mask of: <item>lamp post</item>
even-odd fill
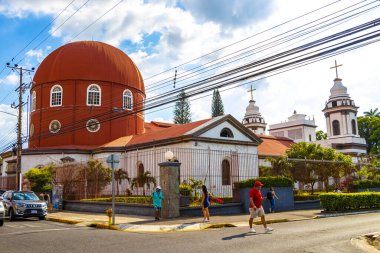
[[[107,164],[111,167],[112,171],[112,225],[116,224],[115,223],[115,172],[115,168],[120,162],[119,156],[114,154],[112,154],[107,157]]]

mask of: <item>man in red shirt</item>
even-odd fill
[[[252,229],[253,219],[257,217],[261,217],[261,220],[265,230],[265,233],[269,233],[269,232],[273,231],[273,228],[267,227],[265,218],[265,214],[264,210],[262,206],[262,201],[266,198],[263,198],[261,192],[260,193],[261,188],[263,185],[260,181],[256,181],[253,188],[251,189],[249,193],[250,201],[250,209],[249,207],[250,215],[249,224],[250,228],[250,232],[255,233],[256,233],[255,229],[253,227]]]

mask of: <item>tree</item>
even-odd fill
[[[191,115],[190,108],[190,104],[186,96],[186,94],[183,90],[178,96],[179,100],[175,103],[174,116],[174,123],[177,124],[186,124],[191,122]]]
[[[377,154],[375,153],[380,153],[380,117],[370,116],[365,116],[363,117],[358,117],[358,121],[359,135],[366,140],[367,146],[367,152],[370,153]]]
[[[54,167],[52,164],[45,166],[42,168],[33,168],[24,174],[25,178],[27,178],[30,183],[31,189],[32,191],[39,192],[51,191],[52,189],[52,181],[54,169]]]
[[[201,180],[196,180],[193,178],[189,178],[190,184],[189,184],[191,188],[194,192],[194,196],[197,197],[198,197],[197,192],[197,190],[201,189],[203,184],[203,181]]]
[[[320,130],[316,132],[316,139],[318,140],[322,140],[327,139],[327,133],[323,132],[325,131]]]
[[[286,153],[288,158],[292,158],[295,160],[289,159],[291,164],[290,169],[289,169],[294,181],[299,181],[305,184],[310,184],[312,187],[312,192],[314,184],[318,181],[324,182],[325,190],[328,191],[328,181],[330,177],[334,178],[338,182],[343,177],[352,173],[355,169],[351,157],[338,152],[331,148],[325,148],[318,144],[312,143],[301,142],[292,145],[290,149]]]
[[[143,192],[143,196],[145,196],[146,195],[145,190],[145,184],[147,189],[150,189],[151,184],[153,184],[155,188],[157,184],[156,181],[155,177],[151,176],[151,172],[149,171],[147,171],[143,173],[132,179],[131,188],[134,189],[135,187],[139,187],[142,183]]]
[[[130,184],[130,180],[131,180],[128,175],[128,172],[123,170],[123,169],[119,168],[121,169],[119,169],[114,172],[115,173],[114,177],[115,175],[115,180],[117,184],[116,183],[117,189],[117,195],[119,195],[119,184],[121,184],[123,180],[127,180]]]
[[[380,111],[378,111],[378,108],[373,109],[375,110],[371,109],[369,110],[371,111],[368,111],[364,112],[364,115],[368,117],[380,117]]]
[[[81,181],[86,182],[87,190],[87,194],[92,197],[96,198],[105,187],[111,183],[112,177],[112,169],[105,167],[100,161],[96,160],[89,160],[77,176],[77,181]]]
[[[222,100],[219,92],[217,88],[213,93],[212,104],[212,117],[216,117],[219,116],[224,115],[224,108]]]

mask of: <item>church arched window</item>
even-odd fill
[[[32,92],[31,107],[31,112],[35,111],[36,109],[36,92],[34,91]]]
[[[144,176],[145,171],[143,163],[140,162],[137,169],[139,170],[137,171],[138,177],[138,183],[139,187],[143,187],[144,185],[143,174]]]
[[[88,87],[87,92],[87,105],[90,106],[100,106],[101,104],[101,90],[100,86],[99,86],[95,84],[92,84]]]
[[[334,136],[336,135],[340,135],[340,125],[338,120],[334,120],[332,123],[333,130],[333,134]]]
[[[233,132],[228,128],[223,128],[220,133],[220,136],[223,137],[230,138],[234,138]]]
[[[125,90],[123,93],[123,109],[132,110],[133,106],[133,96],[131,91],[129,90]]]
[[[63,91],[61,86],[59,85],[55,85],[51,88],[50,105],[51,107],[60,106],[62,106],[62,95]]]
[[[231,170],[230,161],[228,159],[224,159],[222,162],[222,185],[231,185]]]
[[[356,122],[353,118],[351,121],[352,128],[352,132],[355,136],[357,134],[356,123]]]

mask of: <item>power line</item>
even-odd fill
[[[296,17],[288,20],[278,25],[276,25],[270,28],[250,36],[223,47],[198,57],[176,66],[168,69],[164,71],[157,74],[152,75],[145,79],[146,80],[150,79],[161,74],[168,72],[174,69],[190,63],[197,60],[205,57],[218,52],[222,50],[242,42],[262,34],[280,27],[286,24],[294,21],[308,15],[328,7],[337,3],[341,1],[339,0],[333,2],[318,8],[306,13]]]
[[[343,22],[346,19],[351,17],[355,15],[362,14],[363,12],[362,10],[361,12],[353,14],[351,16],[343,18],[343,19],[339,21]],[[358,4],[355,4],[341,10],[340,11],[347,9],[356,5]],[[324,18],[319,18],[321,19],[314,20],[313,22],[309,22],[308,24],[310,24],[322,19]],[[284,40],[280,39],[279,44],[283,43],[283,41]],[[107,104],[107,101],[105,104],[103,100],[102,105]],[[304,35],[299,35],[299,36],[295,37],[297,38]],[[258,42],[260,43],[256,43],[255,45],[262,43],[263,42]],[[328,15],[324,17],[332,16],[331,15],[331,14]],[[289,36],[293,36],[296,34],[294,33],[291,35]],[[303,26],[297,27],[299,28],[305,26],[304,24]],[[296,27],[295,29],[291,29],[290,31],[297,29]],[[273,45],[270,45],[266,47],[270,47]],[[313,26],[309,28],[308,29],[315,27]],[[367,11],[371,9],[368,9],[364,11]],[[287,32],[282,33],[285,34],[289,32]],[[295,38],[290,38],[289,40],[293,39]],[[345,14],[349,13],[350,12],[346,12]],[[207,70],[203,72],[210,71],[208,70]],[[277,37],[279,36],[275,36],[273,38]],[[334,12],[334,13],[338,13],[339,11],[338,12]],[[343,16],[342,15],[337,16]],[[334,18],[338,18],[336,17],[334,17]],[[323,23],[327,21],[322,22]],[[305,35],[306,34],[308,33],[303,34]],[[355,9],[356,10],[359,8]],[[331,20],[333,19],[328,19]],[[372,8],[374,8],[373,6]],[[349,11],[351,12],[353,11]],[[329,23],[328,25],[330,25]],[[315,30],[317,30],[316,28]],[[250,47],[252,47],[251,45]],[[262,50],[264,50],[263,48]],[[113,101],[114,103],[114,100]],[[111,111],[110,112],[111,114]]]
[[[189,91],[187,97],[195,96],[214,89],[219,88],[256,77],[264,74],[283,69],[283,68],[299,64],[305,61],[320,57],[355,45],[380,36],[380,32],[376,31],[368,34],[368,37],[361,36],[348,40],[344,43],[338,43],[337,46],[333,47],[335,45],[330,46],[314,51],[312,55],[305,54],[300,56],[292,57],[290,62],[284,61],[274,64],[249,72],[244,73],[237,76],[230,77],[233,74],[245,70],[249,66],[254,66],[252,63],[225,73],[222,77],[228,77],[230,78],[210,84],[210,81],[217,81],[218,77],[214,77],[213,80],[206,80],[200,83],[198,82],[192,85],[192,90]],[[167,94],[147,104],[146,108],[142,108],[131,112],[125,113],[122,115],[112,116],[107,119],[99,120],[101,123],[128,116],[161,106],[179,100],[176,92],[171,94]],[[359,28],[367,27],[367,29],[379,25],[379,19],[367,23],[345,31],[349,36],[354,31],[358,32],[363,31]],[[62,128],[61,134],[70,132],[86,127],[82,125],[80,127],[76,124],[71,124],[73,125]],[[342,32],[326,38],[328,42],[334,37],[343,36]],[[310,44],[316,44],[313,46],[320,46],[321,44],[320,40]],[[201,88],[197,88],[206,81],[208,85]],[[292,54],[301,52],[304,50],[298,50]],[[278,55],[288,54],[286,52]],[[181,89],[183,90],[187,88],[186,87]],[[47,133],[47,136],[52,134]],[[272,62],[275,59],[271,59]],[[46,135],[40,135],[44,137]]]

